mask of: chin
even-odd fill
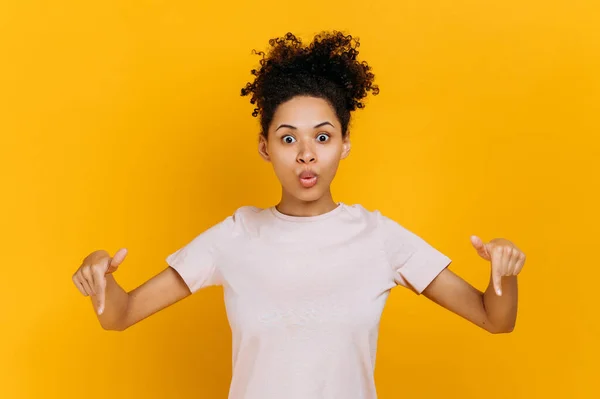
[[[294,192],[295,197],[302,201],[309,202],[313,202],[318,200],[323,197],[324,193],[322,189],[321,190],[318,184],[310,189],[302,188]]]
[[[312,202],[317,200],[323,196],[323,193],[318,184],[317,185],[309,189],[304,188],[300,186],[301,187],[294,187],[291,189],[284,189],[287,193],[287,194],[296,199],[305,202]]]
[[[322,193],[315,191],[313,192],[301,192],[296,195],[296,199],[297,198],[302,201],[307,202],[312,202],[316,201],[322,197]]]

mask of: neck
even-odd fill
[[[280,202],[276,206],[278,211],[284,214],[292,216],[317,216],[326,213],[335,209],[338,205],[333,199],[330,191],[329,191],[319,198],[315,200],[307,201],[294,197],[283,191]]]

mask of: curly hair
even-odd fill
[[[350,113],[358,108],[364,108],[365,104],[361,101],[371,90],[373,95],[379,94],[379,87],[373,84],[374,76],[369,65],[365,61],[357,62],[359,39],[336,31],[331,32],[323,31],[315,36],[312,43],[303,47],[301,39],[288,32],[284,37],[269,39],[270,53],[253,50],[254,54],[261,56],[260,69],[252,69],[251,74],[255,76],[254,82],[248,83],[241,90],[241,96],[251,95],[250,103],[257,105],[252,114],[255,118],[260,115],[261,127],[261,135],[267,138],[269,126],[279,105],[296,96],[302,95],[323,98],[333,107],[342,125],[342,136],[346,137],[350,120]]]

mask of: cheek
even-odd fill
[[[332,171],[338,168],[341,158],[341,150],[337,148],[333,148],[326,151],[319,155],[319,162],[322,167]]]
[[[296,160],[295,155],[289,152],[278,150],[271,153],[271,161],[276,169],[288,168],[292,165],[294,165]]]
[[[279,180],[290,179],[290,176],[295,178],[295,167],[296,165],[295,158],[289,154],[285,154],[280,151],[270,155],[271,161],[272,166],[276,175],[278,176]]]

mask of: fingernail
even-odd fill
[[[103,308],[101,305],[98,309],[98,314],[100,315],[102,314],[104,309]]]
[[[497,295],[500,296],[502,295],[502,291],[498,289],[499,290],[496,290]]]

